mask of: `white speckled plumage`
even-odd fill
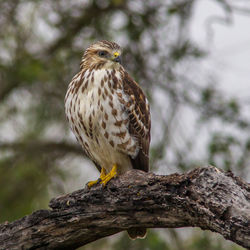
[[[111,94],[106,81],[103,87],[101,87],[101,82],[107,75],[108,71],[111,75],[111,70],[101,69],[99,70],[93,70],[90,75],[94,77],[94,82],[90,83],[91,79],[86,79],[90,71],[85,71],[84,75],[78,74],[74,77],[69,87],[65,104],[66,114],[68,118],[71,128],[80,144],[89,146],[88,152],[91,159],[108,171],[110,171],[113,165],[116,164],[121,167],[117,168],[120,174],[132,168],[132,164],[128,155],[134,158],[138,152],[139,148],[136,138],[130,137],[128,129],[128,124],[123,123],[120,127],[113,125],[118,120],[124,120],[128,119],[128,114],[123,109],[116,92],[114,93],[112,102],[118,113],[117,118],[111,114],[112,110],[109,105],[110,99],[106,96],[105,100],[102,96],[105,87],[110,95]],[[92,133],[94,134],[98,141],[87,136],[81,123],[82,120],[88,132],[90,130],[89,121],[90,115],[92,118]],[[71,93],[75,82],[80,80],[81,78],[85,81],[77,91],[77,93]],[[119,145],[129,140],[131,138],[130,142],[125,149],[119,147]],[[116,136],[114,134],[126,132],[124,138]],[[108,140],[104,135],[105,131],[109,131],[109,135]],[[120,80],[120,73],[116,71],[116,76],[119,82]],[[125,102],[129,101],[127,95],[123,93],[123,97],[125,97]],[[106,124],[106,128],[102,129],[102,124],[103,120]],[[98,88],[102,88],[100,97],[98,94]],[[136,150],[132,151],[128,150],[133,147],[136,146]],[[114,141],[114,147],[109,143],[110,141]],[[86,82],[88,82],[88,87],[84,89]],[[108,120],[105,119],[105,112],[108,116]],[[103,111],[99,108],[103,105]],[[117,93],[122,92],[120,88]],[[113,84],[111,79],[111,86]],[[98,100],[100,101],[98,105]]]

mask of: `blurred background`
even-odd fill
[[[87,181],[97,178],[98,174],[92,163],[84,157],[81,149],[70,131],[64,115],[64,98],[67,87],[72,78],[79,70],[79,64],[84,50],[93,42],[102,39],[115,41],[123,47],[123,65],[127,70],[140,84],[145,91],[151,104],[152,121],[151,170],[160,174],[181,173],[199,166],[210,164],[231,171],[249,182],[250,176],[249,166],[250,158],[250,119],[249,115],[250,95],[250,2],[246,0],[168,0],[148,0],[72,0],[13,0],[0,2],[0,187],[0,222],[15,220],[37,209],[48,208],[48,202],[53,197],[70,192],[84,187]],[[133,241],[129,240],[125,232],[91,243],[81,249],[157,250],[162,249],[180,250],[203,249],[229,250],[244,249],[214,233],[197,229],[181,228],[183,229],[150,229],[146,239]]]

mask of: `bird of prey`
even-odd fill
[[[88,182],[88,186],[90,187],[100,182],[104,186],[113,178],[131,169],[137,169],[149,172],[149,157],[150,129],[151,125],[149,105],[147,99],[139,85],[134,81],[126,71],[121,64],[121,49],[119,45],[114,42],[103,40],[95,43],[88,47],[84,53],[82,59],[80,66],[80,72],[75,75],[69,85],[65,98],[65,110],[67,119],[73,132],[89,158],[93,161],[100,173],[100,179]],[[142,228],[130,228],[128,231],[130,238],[140,238],[144,237],[146,233],[146,229]]]

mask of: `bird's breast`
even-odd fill
[[[105,162],[108,158],[110,162],[117,162],[121,156],[122,152],[129,154],[133,157],[138,153],[138,147],[136,139],[130,136],[128,128],[129,119],[128,118],[128,113],[124,110],[124,106],[129,101],[129,97],[123,92],[120,73],[113,70],[96,70],[92,72],[85,71],[84,75],[78,74],[73,79],[69,87],[65,100],[66,114],[70,124],[71,128],[80,144],[89,152],[89,156],[97,162]]]
[[[103,70],[96,70],[81,72],[75,76],[69,86],[65,99],[65,105],[66,115],[72,129],[75,134],[80,137],[79,129],[86,136],[91,138],[98,133],[100,129],[106,129],[108,125],[115,123],[118,115],[125,116],[125,114],[121,114],[122,110],[121,104],[119,100],[119,94],[122,90],[120,79],[121,77],[119,72],[114,70],[107,69]]]

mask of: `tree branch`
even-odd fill
[[[56,40],[50,46],[47,50],[47,55],[53,55],[56,50],[65,46],[71,47],[70,45],[74,39],[77,33],[78,33],[85,27],[86,27],[92,23],[94,19],[98,18],[97,17],[101,19],[104,14],[107,15],[108,13],[120,8],[124,7],[124,4],[114,5],[116,4],[110,4],[105,8],[103,8],[95,4],[91,4],[91,5],[87,7],[85,6],[82,7],[82,15],[79,17],[71,17],[73,16],[66,17],[71,20],[67,24],[63,18],[60,23],[56,24],[59,28],[63,29],[62,35]]]
[[[98,185],[90,189],[86,188],[51,200],[50,204],[51,210],[39,210],[30,215],[11,223],[6,223],[0,226],[0,249],[72,249],[104,237],[114,234],[132,227],[161,228],[194,227],[198,227],[216,232],[228,239],[246,248],[250,248],[250,185],[234,175],[230,172],[225,172],[214,167],[210,167],[196,169],[184,174],[175,174],[167,176],[161,176],[136,170],[132,170],[113,180],[104,188]]]
[[[25,152],[28,154],[32,151],[34,154],[43,152],[44,153],[59,153],[63,154],[68,153],[72,153],[83,156],[87,156],[86,155],[83,150],[79,145],[71,143],[66,142],[62,142],[42,141],[32,141],[24,142],[20,141],[10,142],[4,142],[0,141],[0,150],[11,150]]]

